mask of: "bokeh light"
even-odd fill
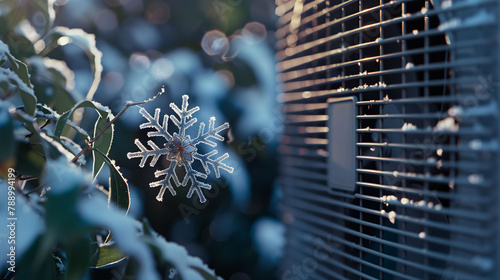
[[[203,49],[207,54],[212,56],[224,54],[228,51],[229,47],[229,42],[225,34],[218,30],[213,30],[206,33],[202,38],[201,45]]]
[[[94,21],[97,27],[98,28],[103,31],[110,31],[114,30],[118,26],[118,22],[116,14],[112,11],[108,9],[103,9],[96,14],[95,19]]]
[[[242,35],[244,39],[248,42],[253,44],[263,42],[268,34],[264,25],[258,22],[248,22],[244,27],[241,32]]]
[[[170,77],[174,72],[174,67],[173,63],[169,60],[164,58],[159,58],[153,63],[152,68],[153,74],[159,79],[166,79]]]
[[[156,2],[151,2],[147,5],[146,10],[146,17],[150,23],[155,24],[161,24],[167,22],[170,17],[170,11],[169,7],[165,2],[155,1]]]
[[[145,70],[149,67],[150,63],[150,60],[144,53],[136,52],[132,54],[129,59],[129,64],[132,69],[137,71],[141,71]]]

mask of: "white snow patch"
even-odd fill
[[[17,74],[9,69],[4,68],[0,68],[0,77],[3,81],[3,79],[8,79],[11,84],[14,84],[18,86],[21,91],[26,92],[32,94],[34,94],[34,92],[32,88],[31,88],[23,81],[21,79]]]
[[[360,90],[368,88],[369,87],[366,83],[363,85],[361,85],[352,89],[353,90]]]
[[[284,234],[285,228],[284,230],[283,224],[276,220],[268,217],[263,217],[256,221],[252,227],[253,243],[256,249],[259,254],[260,261],[267,263],[278,263],[282,255],[285,242]]]
[[[388,86],[384,83],[386,82],[381,81],[383,82],[380,81],[379,82],[375,84],[370,86],[372,88],[376,88],[380,87],[382,88]]]
[[[207,267],[202,261],[202,260],[196,257],[189,256],[187,251],[184,247],[174,243],[166,241],[162,236],[155,234],[152,241],[154,245],[158,246],[161,250],[163,259],[168,262],[172,264],[177,270],[183,279],[196,280],[201,280],[205,279],[200,275],[200,273],[190,267],[195,267],[200,268],[220,280],[223,279],[215,276],[215,272]],[[150,279],[146,278],[138,277],[140,279]]]
[[[46,186],[51,188],[51,193],[57,194],[61,194],[86,185],[91,182],[91,178],[76,167],[73,164],[69,163],[67,159],[63,157],[60,157],[56,160],[48,159],[46,165],[43,178],[43,181]]]
[[[402,130],[405,131],[412,131],[417,130],[417,127],[411,123],[404,123],[403,127],[402,125]]]
[[[459,130],[459,126],[455,121],[455,119],[451,117],[446,117],[448,118],[443,119],[438,122],[434,128],[435,131],[445,131],[456,132]]]
[[[146,244],[139,242],[138,235],[138,230],[142,227],[139,222],[125,215],[124,211],[118,209],[111,205],[108,208],[108,202],[103,198],[97,196],[92,199],[88,199],[80,200],[77,207],[81,216],[91,224],[97,226],[102,226],[110,229],[113,234],[113,238],[119,248],[123,253],[131,255],[139,264],[138,279],[142,279],[161,280],[160,276],[156,273],[156,263],[151,252]]]
[[[452,1],[450,0],[444,0],[443,2],[442,0],[441,7],[443,9],[444,9],[448,8],[452,6]]]
[[[454,106],[450,108],[449,108],[447,112],[448,112],[448,116],[449,115],[452,117],[459,117],[463,115],[464,111],[462,107],[460,106]]]
[[[390,211],[388,215],[389,220],[393,225],[395,222],[396,212],[394,211]]]
[[[460,25],[461,21],[458,19],[451,19],[451,20],[441,23],[441,24],[438,28],[438,30],[443,31],[451,29],[455,29],[456,28]]]

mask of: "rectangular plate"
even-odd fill
[[[328,99],[329,106],[328,107],[328,126],[329,130],[328,135],[328,149],[329,153],[328,162],[328,184],[331,188],[349,191],[354,191],[356,182],[356,158],[357,150],[356,146],[357,140],[357,133],[356,135],[357,124],[356,117],[357,113],[357,109],[356,105],[357,97],[346,97],[344,98],[334,98]]]

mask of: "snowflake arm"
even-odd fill
[[[209,138],[213,138],[220,141],[224,141],[224,137],[218,134],[222,131],[228,128],[229,128],[229,123],[225,123],[215,128],[215,117],[211,117],[209,123],[209,127],[207,132],[204,132],[205,127],[205,123],[200,123],[200,125],[198,135],[194,140],[193,138],[192,144],[195,146],[200,143],[204,143],[212,147],[216,147],[214,146],[218,145]]]
[[[181,184],[175,172],[175,169],[177,165],[177,161],[172,161],[167,169],[155,171],[155,177],[157,178],[163,175],[165,175],[164,179],[154,182],[152,182],[148,185],[152,188],[156,188],[155,187],[161,186],[161,188],[156,198],[159,202],[163,201],[163,197],[166,190],[167,188],[174,197],[176,194],[176,192],[172,186],[171,187],[170,181],[171,177],[176,185],[176,186],[180,186]]]
[[[180,109],[173,103],[170,104],[170,106],[179,117],[179,119],[173,115],[171,115],[171,119],[174,124],[179,128],[179,135],[184,138],[186,129],[192,126],[197,120],[197,118],[194,118],[188,121],[188,119],[192,117],[192,115],[200,109],[198,106],[195,107],[189,110],[187,109],[189,96],[184,94],[182,97],[182,104]]]
[[[160,113],[160,109],[158,107],[155,111],[154,117],[152,117],[144,108],[140,108],[140,112],[143,116],[145,118],[149,121],[140,125],[140,129],[149,128],[153,128],[156,130],[148,132],[147,136],[150,137],[164,137],[167,141],[171,141],[172,140],[172,136],[168,133],[167,128],[168,130],[168,118],[169,118],[167,114],[164,115],[163,124],[164,125],[160,125],[159,120]]]
[[[153,141],[149,140],[147,143],[152,149],[153,150],[148,150],[140,141],[139,139],[135,139],[135,143],[140,150],[139,152],[130,152],[126,155],[128,159],[141,157],[141,161],[139,165],[142,169],[143,168],[147,160],[151,155],[152,157],[152,161],[151,159],[150,165],[152,168],[156,164],[160,156],[163,155],[169,154],[170,150],[171,149],[165,148],[159,148]]]
[[[214,150],[206,154],[202,154],[196,153],[193,154],[193,158],[198,159],[201,163],[202,164],[206,174],[210,174],[210,170],[208,166],[209,164],[212,166],[216,176],[218,179],[220,176],[220,169],[224,170],[230,173],[234,172],[234,168],[229,166],[222,162],[225,159],[229,157],[228,153],[223,154],[223,155],[216,159],[212,159],[211,156],[216,155],[218,151]]]
[[[200,203],[202,203],[206,202],[206,199],[203,193],[202,189],[206,189],[209,190],[212,188],[211,185],[205,183],[198,180],[197,177],[199,177],[203,179],[207,179],[207,175],[205,174],[192,169],[191,163],[187,163],[185,164],[184,165],[186,170],[186,174],[182,183],[183,187],[184,185],[185,187],[190,179],[192,184],[191,183],[190,189],[189,189],[187,194],[187,198],[191,198],[194,192],[196,192],[199,198]]]

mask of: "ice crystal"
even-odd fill
[[[174,197],[176,193],[174,186],[186,186],[190,180],[191,185],[187,194],[188,199],[192,197],[193,193],[197,194],[201,203],[205,203],[206,199],[203,193],[203,189],[210,190],[212,186],[198,179],[206,179],[211,172],[209,167],[211,166],[217,178],[219,178],[221,169],[226,171],[232,173],[234,169],[222,162],[229,157],[228,152],[217,158],[213,157],[218,154],[217,150],[213,150],[205,154],[198,153],[198,145],[203,143],[212,147],[216,147],[217,143],[213,140],[224,141],[224,137],[218,134],[230,126],[227,122],[215,128],[215,117],[211,117],[208,126],[208,130],[205,130],[205,123],[200,122],[198,134],[193,140],[189,135],[186,135],[186,130],[197,122],[197,118],[192,117],[194,113],[201,109],[197,106],[188,110],[188,95],[183,95],[181,108],[177,107],[174,103],[169,104],[171,108],[177,116],[164,114],[163,123],[160,125],[160,108],[156,109],[153,117],[143,108],[139,111],[147,121],[140,125],[140,129],[152,128],[153,130],[148,132],[147,137],[161,137],[165,140],[164,147],[158,147],[152,140],[148,140],[147,144],[150,148],[149,150],[138,138],[134,141],[140,151],[128,153],[127,158],[141,158],[139,166],[143,168],[148,158],[151,157],[150,167],[154,167],[161,156],[165,156],[170,162],[169,167],[163,170],[157,170],[155,173],[156,178],[164,176],[161,180],[150,183],[150,187],[161,187],[156,199],[161,202],[167,188]],[[181,183],[175,171],[177,166],[184,166],[186,173]],[[178,133],[174,132],[172,136],[168,131],[168,124],[169,118],[178,129]],[[194,160],[199,160],[205,172],[200,172],[194,169],[192,165]],[[176,185],[171,185],[171,178]]]

